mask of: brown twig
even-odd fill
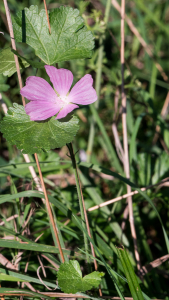
[[[123,135],[123,139],[124,155],[123,160],[124,166],[124,170],[128,179],[130,178],[129,158],[128,151],[128,147],[127,128],[127,123],[126,119],[127,115],[126,108],[126,96],[124,86],[124,67],[125,59],[124,61],[125,41],[125,32],[124,28],[125,28],[124,24],[125,14],[125,0],[121,0],[121,69],[122,83],[121,87],[122,101],[122,117]],[[131,231],[132,236],[134,245],[134,249],[137,265],[138,270],[140,270],[141,266],[140,258],[138,250],[136,232],[134,222],[133,211],[132,198],[130,195],[127,200],[128,200],[129,214],[129,219]],[[128,184],[127,187],[127,193],[131,193],[131,188]]]
[[[1,254],[0,255],[0,264],[1,264],[7,268],[12,270],[16,270],[14,271],[18,270],[18,265],[14,265],[5,257]]]
[[[156,268],[169,259],[169,254],[166,255],[161,257],[142,267],[139,272],[142,276],[143,276],[149,272],[154,268]]]
[[[48,25],[49,29],[49,33],[51,34],[51,29],[50,25],[48,12],[47,9],[46,0],[44,0],[44,4],[47,18]]]
[[[39,174],[41,181],[42,186],[45,197],[47,210],[48,211],[49,219],[52,225],[55,236],[58,246],[60,254],[62,261],[63,262],[65,261],[62,249],[60,243],[58,235],[54,221],[54,220],[51,209],[47,193],[44,182],[42,173],[39,162],[37,154],[35,152],[35,158],[39,173]]]

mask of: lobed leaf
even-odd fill
[[[50,149],[59,148],[72,141],[78,130],[78,117],[73,117],[69,122],[63,122],[55,120],[55,116],[51,118],[44,121],[31,121],[29,116],[27,115],[23,106],[14,103],[13,106],[15,107],[9,109],[2,122],[0,127],[2,132],[9,143],[16,145],[23,153],[28,153],[32,154],[35,153],[39,153],[43,151],[49,151]]]
[[[31,5],[29,9],[25,8],[24,10],[19,12],[13,22],[14,31],[14,35],[17,42],[24,42],[31,46],[35,50],[35,54],[43,61],[47,64],[51,65],[58,62],[81,58],[90,58],[92,54],[92,50],[94,47],[93,36],[91,32],[87,30],[84,24],[83,18],[79,16],[79,10],[71,8],[62,6],[53,10],[49,14],[51,29],[51,35],[49,32],[45,9],[38,12],[38,6]]]
[[[70,293],[83,292],[89,290],[93,287],[97,288],[101,281],[101,277],[105,274],[96,271],[89,274],[82,278],[82,273],[80,269],[80,265],[79,265],[78,261],[73,260],[73,261],[66,262],[62,264],[61,265],[58,272],[58,283],[62,291],[66,293]]]

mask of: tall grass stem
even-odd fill
[[[128,151],[128,147],[127,126],[127,113],[126,108],[127,110],[126,103],[126,95],[124,87],[124,67],[125,61],[124,57],[125,49],[125,0],[122,0],[121,3],[121,71],[122,83],[121,87],[122,105],[122,116],[123,136],[124,157],[123,159],[124,165],[124,170],[126,174],[127,179],[130,179],[129,154]],[[129,216],[130,227],[134,245],[134,249],[137,265],[138,270],[140,270],[141,266],[140,258],[138,250],[136,232],[134,223],[133,208],[132,199],[131,195],[126,199],[128,200]],[[131,188],[128,184],[127,187],[127,193],[131,193]]]

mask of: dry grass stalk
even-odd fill
[[[121,88],[122,100],[122,117],[123,135],[123,139],[124,155],[123,159],[125,174],[126,172],[126,176],[129,180],[130,176],[129,162],[128,147],[127,129],[126,112],[126,96],[124,86],[124,66],[125,62],[124,58],[125,44],[125,33],[124,28],[125,28],[124,24],[125,14],[125,0],[122,0],[121,3],[121,64],[122,84]],[[141,266],[140,258],[138,250],[137,241],[136,231],[135,229],[133,213],[132,198],[130,195],[127,200],[128,200],[129,215],[129,219],[132,237],[133,239],[135,256],[138,270],[140,270]],[[128,184],[127,187],[127,193],[131,193],[131,188]]]
[[[154,56],[150,47],[145,41],[140,34],[137,29],[134,25],[133,23],[127,15],[124,15],[124,17],[130,29],[138,39],[141,44],[145,49],[149,56],[153,59],[155,64],[157,68],[164,80],[164,81],[168,81],[168,77],[159,63],[155,61],[155,60]],[[121,12],[121,10],[120,6],[116,0],[112,0],[112,4],[116,9],[120,14]]]
[[[154,268],[156,268],[169,259],[169,254],[166,255],[161,257],[142,267],[140,270],[141,275],[143,276],[149,272]]]
[[[14,265],[5,257],[1,254],[0,255],[0,264],[1,264],[7,268],[13,270],[18,271],[18,265]]]
[[[138,191],[134,191],[130,193],[128,193],[123,195],[112,199],[104,202],[98,205],[92,207],[87,210],[89,211],[93,211],[100,208],[111,204],[115,202],[119,201],[123,199],[125,199],[130,196],[132,196],[139,193]],[[164,179],[163,180],[156,184],[141,188],[140,190],[143,191],[145,191],[152,188],[156,186],[169,186],[169,179],[168,177]]]
[[[112,125],[112,130],[114,137],[116,150],[119,158],[122,162],[123,163],[124,163],[123,160],[124,156],[124,152],[120,141],[118,133],[116,124],[114,122]]]
[[[53,298],[51,297],[60,298],[77,298],[78,295],[78,298],[89,298],[89,296],[80,295],[76,294],[57,293],[53,292],[45,292],[43,293],[38,293],[41,294],[43,296],[47,296]],[[17,290],[16,289],[16,293],[9,293],[11,292],[7,293],[7,292],[2,295],[1,293],[0,296],[6,295],[9,296],[26,296],[24,297],[28,296],[29,297],[31,293],[29,295],[29,292],[26,293],[26,292],[21,293],[17,292]],[[118,297],[106,296],[102,296],[101,299],[106,299],[119,300],[122,298]],[[125,300],[133,300],[133,298],[131,297],[124,297]],[[162,299],[152,299],[155,300],[164,300]]]
[[[65,261],[62,249],[60,243],[58,233],[55,225],[53,216],[50,205],[47,193],[44,182],[42,173],[39,162],[37,154],[36,153],[34,154],[35,158],[39,173],[42,186],[45,197],[47,210],[48,212],[50,221],[52,225],[55,236],[58,246],[60,254],[62,261],[62,262],[66,262]]]
[[[46,273],[45,268],[43,264],[39,255],[37,255],[40,265],[40,266],[42,269],[43,274],[46,279]]]

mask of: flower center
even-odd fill
[[[68,101],[68,97],[66,96],[60,96],[59,99],[65,104],[66,104],[70,101]]]

